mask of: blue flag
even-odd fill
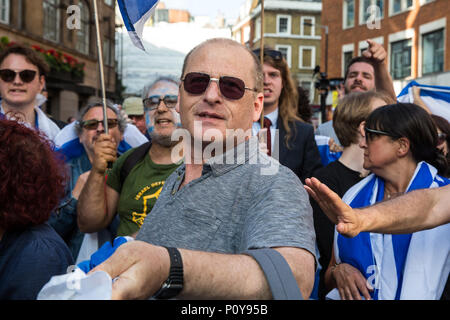
[[[134,45],[145,52],[145,49],[142,40],[142,35],[144,26],[146,22],[150,17],[153,13],[159,1],[160,0],[118,0],[119,7],[125,26]]]

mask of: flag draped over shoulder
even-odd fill
[[[408,234],[393,235],[363,232],[353,238],[346,238],[335,231],[334,246],[334,252],[337,263],[347,263],[358,269],[368,282],[375,289],[371,294],[372,298],[378,300],[413,300],[417,299],[430,300],[440,299],[449,274],[450,266],[450,224],[445,224],[436,228]],[[354,208],[364,207],[383,200],[384,196],[384,180],[376,175],[371,174],[346,192],[342,200]],[[440,187],[449,184],[450,180],[438,175],[434,167],[425,162],[419,162],[407,188],[407,192],[419,189]],[[330,299],[340,299],[336,288],[326,296]]]
[[[145,52],[145,49],[142,40],[142,35],[144,26],[146,22],[150,17],[153,13],[159,0],[118,0],[119,7],[125,26],[134,45]]]
[[[450,87],[442,86],[422,85],[413,80],[401,91],[397,98],[399,102],[408,103],[414,103],[413,91],[412,90],[414,86],[420,88],[420,98],[430,110],[432,114],[440,116],[450,121]]]

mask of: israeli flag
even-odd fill
[[[442,86],[422,85],[413,80],[402,90],[398,96],[398,101],[405,103],[414,103],[414,100],[412,88],[415,86],[420,88],[420,98],[429,109],[430,109],[431,113],[440,116],[444,118],[448,121],[450,121],[450,87]]]
[[[80,142],[75,130],[75,122],[72,122],[64,127],[55,138],[55,143],[56,151],[62,154],[66,162],[71,159],[76,158],[82,155],[85,151],[83,146]],[[123,139],[120,143],[118,147],[118,153],[121,154],[132,148],[137,147],[144,143],[148,142],[148,139],[141,133],[137,127],[131,124],[127,124],[124,132]]]
[[[333,152],[330,150],[329,143],[330,137],[319,135],[315,135],[315,139],[320,155],[323,166],[327,165],[331,162],[338,160],[339,158],[342,154],[342,152]]]
[[[141,0],[118,0],[119,7],[125,26],[134,45],[145,52],[145,49],[142,40],[143,29],[146,22],[150,17],[153,13],[159,1],[160,0],[149,0],[145,1]]]

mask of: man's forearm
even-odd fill
[[[376,91],[379,92],[383,92],[388,95],[395,101],[396,99],[396,95],[394,90],[392,78],[390,74],[387,66],[385,62],[381,62],[375,65],[375,71]]]
[[[448,194],[448,187],[442,188],[415,191],[389,201],[379,203],[373,206],[358,210],[362,217],[362,231],[394,234],[415,232],[420,230],[432,228],[447,221],[444,214],[445,208],[445,192],[444,188],[447,188]]]
[[[83,232],[94,232],[104,227],[107,218],[105,192],[105,181],[104,175],[98,173],[92,170],[80,195],[77,208],[78,216],[78,223],[79,229]]]
[[[184,250],[181,249],[185,273],[185,280],[184,289],[178,298],[187,299],[271,299],[272,295],[264,274],[258,263],[250,256],[239,254],[224,254]],[[278,251],[283,255],[293,271],[300,289],[304,298],[307,299],[311,292],[314,280],[314,257],[309,253],[304,250],[291,248],[279,248]],[[296,257],[292,258],[294,254]]]

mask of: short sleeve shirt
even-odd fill
[[[306,191],[297,176],[289,169],[281,165],[274,159],[260,152],[257,140],[253,138],[220,156],[211,159],[203,165],[203,171],[201,177],[190,182],[181,189],[178,189],[184,178],[185,165],[180,166],[167,180],[151,214],[146,219],[136,238],[156,245],[169,246],[194,250],[225,253],[240,253],[249,249],[285,246],[299,247],[307,250],[315,256],[315,235],[313,225],[312,211]]]

